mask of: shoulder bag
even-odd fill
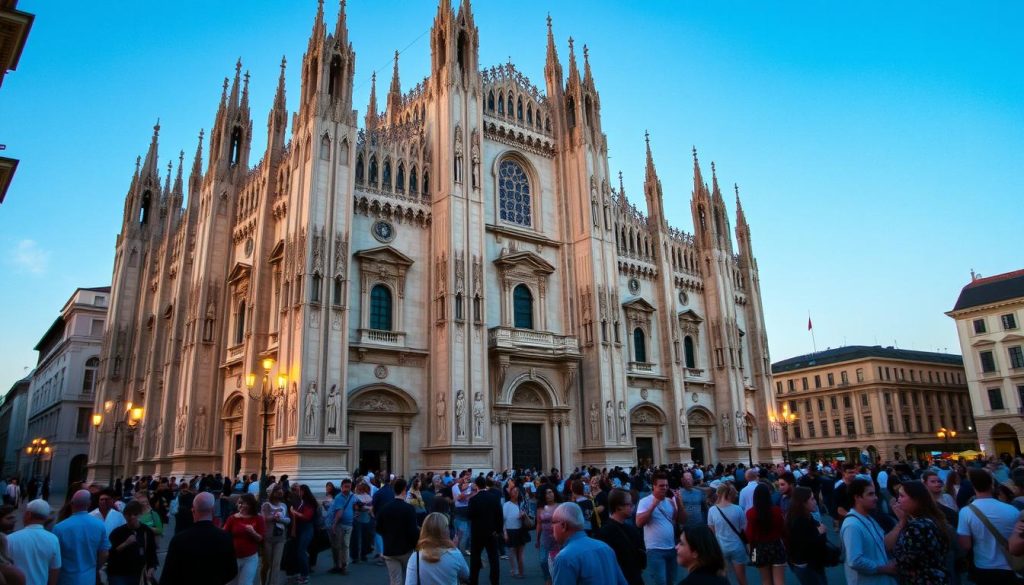
[[[528,509],[522,504],[519,505],[521,513],[522,511],[521,521],[521,525],[522,529],[526,530],[530,530],[534,529],[536,524],[534,519],[529,513]]]
[[[716,505],[714,507],[718,512],[721,517],[725,520],[728,525],[737,536],[744,545],[746,545],[748,541],[747,540],[746,534],[736,529],[736,528],[722,511],[721,508]]]
[[[1024,571],[1024,556],[1015,556],[1010,554],[1008,547],[1008,540],[1000,533],[986,516],[972,503],[967,505],[983,524],[995,540],[1000,550],[1003,554],[1008,564],[1015,573],[1020,574]],[[1019,520],[1024,518],[1024,512],[1017,519]]]

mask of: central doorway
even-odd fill
[[[644,467],[650,466],[654,464],[654,447],[653,438],[649,437],[636,437],[637,462]]]
[[[704,464],[705,457],[704,446],[704,437],[690,437],[691,457],[695,464]]]
[[[535,424],[512,423],[512,466],[516,469],[532,468],[538,470],[542,470],[542,424]]]
[[[359,470],[363,472],[370,471],[389,471],[392,460],[391,454],[392,446],[392,434],[384,432],[361,432],[359,440]]]

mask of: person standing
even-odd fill
[[[269,496],[268,501],[262,504],[261,513],[264,519],[265,530],[263,545],[263,558],[261,566],[261,582],[265,585],[278,585],[281,560],[291,518],[288,513],[288,506],[283,502],[284,492],[279,484],[270,484],[268,488]],[[230,484],[229,480],[224,484]]]
[[[458,482],[451,486],[452,496],[454,503],[454,520],[456,531],[456,544],[466,555],[470,555],[471,531],[468,515],[468,507],[470,499],[477,493],[477,485],[470,483],[470,476],[468,471],[463,471],[458,478]]]
[[[757,483],[754,492],[752,509],[746,511],[746,536],[751,548],[751,561],[759,571],[762,585],[783,585],[785,577],[786,551],[783,541],[785,530],[785,521],[780,508],[772,504],[771,490],[766,483]]]
[[[364,481],[360,481],[355,488],[355,500],[353,505],[354,519],[353,536],[350,543],[352,563],[365,562],[369,553],[374,540],[373,533],[373,524],[371,514],[372,500],[369,485]]]
[[[902,484],[901,494],[892,509],[899,521],[895,530],[895,545],[893,549],[893,555],[896,561],[898,579],[901,585],[929,585],[933,583],[949,583],[951,578],[946,565],[950,548],[949,536],[945,520],[924,484],[919,481],[910,481]]]
[[[614,551],[604,542],[588,537],[583,530],[584,520],[582,510],[575,502],[567,502],[560,505],[555,512],[553,525],[554,537],[561,548],[553,563],[552,571],[553,585],[628,585],[618,565]]]
[[[646,553],[642,536],[638,529],[626,521],[632,517],[634,507],[631,493],[623,489],[615,488],[608,494],[605,500],[609,516],[603,523],[596,537],[610,546],[614,552],[619,566],[628,585],[644,585],[642,573],[647,564]]]
[[[115,506],[115,498],[114,493],[108,490],[105,490],[100,493],[98,502],[99,506],[89,514],[103,521],[108,537],[117,528],[124,525],[127,522],[124,516]]]
[[[747,585],[746,572],[746,564],[749,559],[747,551],[745,531],[747,523],[746,514],[735,502],[737,495],[735,487],[730,483],[726,482],[719,486],[716,493],[717,497],[716,504],[709,510],[707,522],[718,542],[724,559],[731,567],[739,585]]]
[[[262,515],[258,513],[258,504],[256,498],[249,493],[245,493],[240,496],[237,503],[239,510],[228,518],[224,526],[224,531],[231,535],[237,566],[238,575],[235,581],[236,585],[251,585],[255,583],[259,567],[259,551],[266,532],[265,523]]]
[[[333,536],[332,542],[334,562],[334,567],[329,571],[332,573],[347,574],[347,566],[349,561],[351,537],[353,532],[355,495],[352,490],[352,480],[347,478],[341,482],[340,491],[335,497],[326,515],[326,521]]]
[[[729,581],[721,575],[725,567],[725,561],[718,543],[714,535],[707,526],[688,525],[684,528],[676,548],[677,563],[688,570],[688,576],[681,581],[679,585],[729,585]]]
[[[888,558],[885,541],[886,537],[880,525],[872,516],[877,506],[878,498],[872,481],[856,477],[847,485],[848,495],[852,500],[851,507],[844,516],[844,520],[840,529],[840,535],[845,553],[844,573],[847,585],[895,585],[896,563]],[[837,507],[841,504],[836,502]]]
[[[641,499],[637,509],[636,522],[637,526],[643,529],[648,562],[648,568],[654,585],[675,585],[677,567],[675,529],[676,525],[685,523],[685,510],[679,494],[670,495],[668,485],[668,475],[660,471],[652,477],[653,486],[651,495]]]
[[[9,535],[7,539],[8,550],[14,566],[24,572],[24,583],[31,585],[55,585],[58,581],[62,565],[61,546],[58,537],[44,529],[51,515],[51,508],[45,500],[34,500],[27,504],[23,517],[24,528]]]
[[[786,531],[787,535],[786,548],[790,567],[801,585],[823,585],[827,583],[824,566],[826,543],[826,528],[811,516],[815,505],[812,489],[799,485],[793,489],[788,512],[786,516]]]
[[[110,535],[111,548],[107,564],[108,585],[138,585],[145,571],[147,582],[153,578],[158,562],[156,536],[152,529],[140,522],[142,506],[138,501],[131,501],[125,507],[124,514],[126,523],[114,529]]]
[[[528,514],[519,488],[515,483],[510,481],[508,488],[508,498],[502,506],[503,522],[503,534],[506,545],[510,553],[511,573],[512,578],[525,578],[524,555],[524,545],[530,541],[529,529],[523,527],[523,520]]]
[[[753,507],[753,501],[754,491],[758,484],[759,474],[757,470],[749,469],[744,472],[745,482],[739,493],[738,505],[742,508],[745,513]]]
[[[315,519],[318,504],[307,484],[292,485],[293,503],[289,510],[292,518],[292,536],[295,540],[295,563],[298,573],[297,582],[301,585],[308,583],[310,568],[310,556],[307,552],[314,535]]]
[[[553,530],[554,513],[558,505],[558,499],[557,492],[549,485],[542,485],[538,491],[538,508],[536,516],[536,542],[535,546],[538,550],[538,559],[546,585],[551,585],[551,564],[559,549],[558,544],[554,539]]]
[[[92,500],[92,494],[87,490],[79,490],[73,495],[70,503],[71,515],[54,526],[53,531],[60,543],[61,551],[61,567],[58,585],[95,585],[99,578],[99,569],[105,563],[110,547],[110,542],[103,521],[89,514],[88,509]]]
[[[687,471],[682,474],[680,494],[686,514],[686,521],[687,525],[706,525],[708,519],[707,516],[706,504],[707,496],[704,490],[695,486],[694,478],[692,472]]]
[[[957,533],[960,547],[969,554],[973,554],[975,570],[972,577],[977,585],[1003,585],[1016,582],[1016,577],[1009,564],[1006,552],[1007,542],[1021,513],[1014,506],[999,501],[993,497],[993,477],[988,470],[972,468],[968,470],[968,477],[975,492],[975,500],[960,509]]]
[[[469,580],[469,569],[464,557],[451,540],[449,536],[449,523],[447,515],[434,511],[425,518],[420,533],[416,552],[410,557],[405,576],[404,585],[453,585]]]
[[[500,496],[497,492],[486,489],[486,479],[480,474],[475,480],[475,495],[468,501],[467,512],[470,532],[473,536],[470,545],[470,585],[477,585],[480,571],[482,567],[482,553],[486,550],[488,557],[490,585],[498,585],[500,577],[500,565],[498,556],[497,541],[498,535],[502,533],[503,520]]]
[[[232,538],[228,533],[214,526],[213,517],[216,503],[212,494],[205,492],[194,497],[191,507],[193,521],[188,529],[176,532],[169,545],[160,581],[160,585],[177,585],[185,583],[192,585],[224,585],[236,577],[238,570]]]
[[[405,479],[399,478],[393,482],[394,497],[376,513],[376,530],[381,536],[383,543],[383,558],[387,568],[390,585],[402,585],[406,576],[408,560],[416,547],[419,531],[416,524],[416,512],[414,507],[405,500],[407,484]]]
[[[854,464],[847,463],[843,465],[842,477],[840,481],[835,483],[832,495],[833,506],[832,507],[832,513],[833,517],[836,521],[836,525],[841,525],[845,517],[853,507],[853,499],[850,493],[852,483],[857,477],[857,470]],[[873,513],[877,506],[872,508]]]

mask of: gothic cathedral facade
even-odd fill
[[[402,93],[397,56],[384,111],[379,115],[375,87],[361,124],[352,102],[355,54],[348,38],[344,1],[330,33],[321,1],[301,67],[302,89],[296,114],[286,110],[283,60],[263,158],[252,167],[248,73],[226,80],[203,160],[203,133],[186,183],[183,176],[184,153],[161,181],[156,126],[147,155],[136,164],[116,245],[111,304],[101,361],[97,408],[119,399],[145,408],[138,430],[119,435],[118,469],[129,475],[259,472],[265,427],[270,471],[313,483],[375,468],[401,473],[448,469],[563,468],[694,461],[760,461],[778,457],[782,433],[772,421],[771,377],[757,266],[737,190],[736,247],[713,165],[709,187],[694,152],[693,235],[669,226],[664,214],[662,189],[648,141],[645,184],[646,216],[612,185],[598,93],[584,46],[582,73],[570,38],[566,76],[549,27],[543,92],[511,64],[482,69],[478,62],[479,37],[470,3],[441,0],[430,35],[432,69],[425,81]],[[114,446],[111,434],[94,434],[90,455],[90,477],[103,481]]]

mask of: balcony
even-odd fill
[[[406,332],[401,332],[371,329],[358,329],[360,345],[371,345],[391,347],[405,347]]]
[[[693,378],[704,377],[705,371],[704,369],[696,368],[685,368],[686,378]]]
[[[653,373],[655,368],[654,364],[646,362],[628,362],[628,369],[630,372],[641,373]]]
[[[241,343],[230,347],[227,349],[226,362],[233,362],[239,360],[243,358],[245,353],[245,343]]]
[[[558,335],[550,332],[506,327],[493,327],[488,332],[488,346],[491,351],[520,354],[527,354],[533,357],[545,357],[551,359],[565,359],[578,360],[582,358],[577,337]]]

